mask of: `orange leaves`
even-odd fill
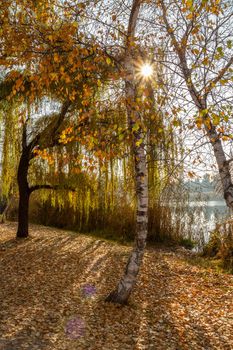
[[[58,81],[58,79],[59,75],[57,73],[53,72],[49,74],[49,76],[52,82],[53,81]]]
[[[207,57],[205,57],[202,62],[203,65],[207,66],[209,63],[209,58]]]
[[[54,159],[52,155],[48,153],[49,152],[45,149],[41,150],[37,148],[33,152],[35,156],[35,157],[39,157],[43,159],[44,160],[48,161],[49,165],[52,165],[54,163]]]
[[[195,55],[199,55],[200,53],[199,49],[193,48],[192,47],[191,52]]]
[[[199,118],[196,118],[195,122],[197,127],[199,128],[197,129],[201,129],[203,121],[202,118],[198,117]]]
[[[78,8],[84,10],[86,7],[86,3],[85,2],[81,2],[77,4]]]
[[[189,13],[186,17],[187,19],[192,20],[194,18],[194,14],[193,13]]]
[[[38,337],[41,344],[48,344],[48,331],[54,349],[103,349],[107,348],[116,350],[133,349],[183,349],[187,350],[212,349],[230,349],[232,345],[232,321],[230,316],[232,311],[232,276],[205,269],[201,264],[206,265],[206,260],[178,248],[169,249],[149,247],[145,254],[145,259],[130,306],[121,307],[102,301],[120,277],[130,250],[128,246],[111,242],[83,234],[76,234],[65,231],[33,225],[32,238],[21,242],[19,251],[17,242],[13,240],[15,232],[15,224],[0,225],[1,253],[1,304],[0,315],[5,321],[0,323],[1,344],[5,348],[29,348],[33,349],[38,347]],[[67,322],[77,317],[77,312],[81,319],[85,321],[85,333],[76,340],[71,340],[64,331]],[[91,298],[84,298],[82,290],[86,284],[96,286],[96,294]],[[18,341],[17,334],[20,332],[24,335]],[[20,329],[21,325],[25,325],[26,330]],[[199,261],[199,266],[195,265],[195,261]]]
[[[225,129],[224,131],[224,127],[220,127],[216,130],[220,133],[224,133]]]
[[[221,2],[220,0],[203,0],[199,3],[194,2],[196,1],[190,0],[182,0],[182,6],[181,10],[185,15],[186,13],[186,19],[195,23],[196,20],[204,11],[213,15],[219,16],[218,15],[223,12],[224,6]],[[198,30],[200,29],[196,30],[194,25],[193,31],[192,29],[192,34],[196,34]]]
[[[60,61],[60,57],[58,53],[55,53],[53,57],[54,58],[54,62],[57,63],[61,62]]]
[[[8,6],[2,4],[0,16],[4,13],[0,36],[2,40],[1,43],[1,51],[7,56],[7,60],[1,58],[1,61],[10,68],[16,64],[27,71],[27,76],[35,76],[39,77],[37,80],[33,78],[33,90],[34,98],[50,92],[54,93],[56,84],[57,95],[60,99],[60,92],[67,94],[73,102],[77,98],[73,90],[77,89],[77,81],[83,80],[83,76],[92,78],[100,69],[100,64],[105,56],[99,50],[98,44],[88,45],[79,44],[85,34],[78,29],[78,22],[71,20],[72,9],[63,7],[57,8],[52,3],[44,1],[36,2],[29,1],[25,8],[25,2],[11,2],[11,9],[15,16],[10,23],[9,16]],[[22,80],[17,80],[13,90],[12,95],[16,95],[19,90],[23,91],[24,87]],[[83,2],[76,5],[79,7],[79,16],[84,11],[87,3]],[[17,77],[13,71],[11,76],[14,81]],[[95,85],[95,80],[94,78],[91,85]],[[83,104],[87,105],[86,100]]]
[[[21,74],[20,72],[16,70],[12,70],[12,72],[11,70],[7,76],[7,80],[14,80],[18,78],[19,79],[20,79],[22,75]]]
[[[59,142],[63,144],[66,144],[74,140],[75,138],[73,134],[73,126],[72,128],[71,126],[63,130],[60,136]]]
[[[194,178],[196,174],[193,172],[189,171],[187,174],[189,178]]]

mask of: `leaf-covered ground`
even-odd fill
[[[124,267],[130,248],[85,236],[44,227],[31,226],[31,237],[17,242],[14,238],[16,228],[15,224],[8,223],[0,226],[0,350],[37,350],[83,350],[147,349],[164,350],[213,350],[233,350],[233,277],[188,264],[185,253],[180,250],[171,250],[160,248],[147,248],[144,263],[137,286],[132,296],[129,306],[121,307],[103,302],[104,298],[116,284]]]

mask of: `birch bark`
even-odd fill
[[[216,85],[216,84],[224,75],[233,63],[233,57],[230,58],[225,67],[220,70],[218,75],[213,80],[208,83],[205,89],[205,93],[201,94],[197,89],[193,82],[191,70],[189,69],[186,56],[186,47],[188,31],[184,34],[184,36],[180,42],[177,39],[167,17],[166,7],[163,0],[160,0],[161,10],[162,8],[163,19],[168,35],[170,36],[173,47],[179,59],[179,65],[191,97],[202,118],[202,121],[205,127],[206,134],[212,147],[218,168],[224,196],[227,206],[233,209],[233,185],[230,170],[230,161],[226,157],[220,136],[219,135],[208,114],[208,110],[207,99],[208,95],[211,91],[211,87]]]
[[[148,227],[148,176],[146,160],[145,137],[145,133],[143,130],[143,120],[141,112],[136,109],[136,101],[138,94],[138,86],[135,71],[133,55],[133,51],[130,44],[134,40],[135,34],[135,30],[141,2],[140,0],[134,0],[132,5],[128,28],[125,61],[125,70],[126,74],[125,85],[126,104],[129,127],[133,134],[133,139],[132,144],[135,163],[135,178],[137,205],[136,222],[136,231],[134,247],[130,256],[123,275],[115,289],[107,296],[106,301],[108,301],[122,304],[126,304],[136,282],[139,271],[143,258],[146,243]]]

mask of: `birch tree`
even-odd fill
[[[124,274],[117,286],[115,290],[110,293],[106,299],[108,301],[124,304],[128,301],[129,297],[136,282],[139,271],[143,258],[144,251],[146,244],[148,225],[148,174],[146,161],[145,138],[145,133],[143,123],[143,112],[137,109],[137,99],[139,95],[139,88],[135,71],[135,59],[137,58],[138,52],[135,46],[136,26],[141,4],[141,0],[133,0],[128,26],[124,61],[123,65],[125,72],[125,91],[128,120],[129,127],[133,134],[132,147],[134,155],[135,169],[135,178],[137,205],[136,220],[135,245],[127,263]]]
[[[182,1],[182,3],[162,0],[158,2],[161,9],[162,24],[165,29],[177,58],[176,62],[179,68],[191,98],[198,112],[198,115],[195,120],[197,128],[204,130],[213,151],[221,181],[225,200],[228,207],[233,208],[233,186],[230,171],[230,163],[232,159],[227,157],[223,142],[232,138],[227,126],[223,126],[229,119],[229,113],[231,113],[229,106],[232,102],[232,67],[233,63],[232,48],[232,34],[231,29],[233,16],[231,2],[227,1]],[[221,111],[221,105],[225,103],[225,111]]]

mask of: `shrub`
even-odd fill
[[[233,223],[232,221],[228,221],[223,224],[219,225],[218,224],[217,230],[212,233],[210,239],[208,243],[204,248],[203,253],[203,255],[220,259],[221,260],[221,264],[224,269],[231,273],[233,273]]]

